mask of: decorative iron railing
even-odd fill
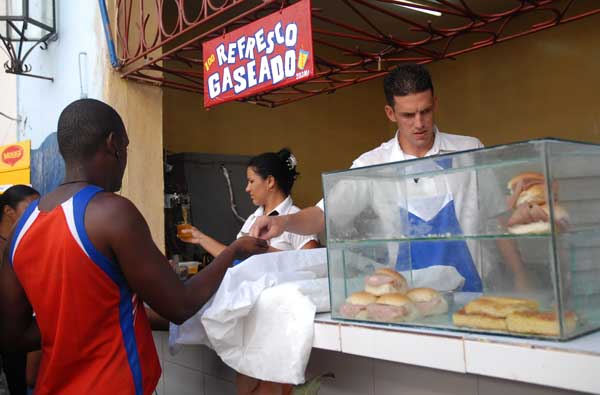
[[[383,76],[395,65],[407,62],[427,63],[456,56],[565,23],[600,13],[600,0],[412,0],[313,0],[313,35],[316,73],[312,80],[243,100],[271,108],[323,93],[330,93],[342,88]],[[120,71],[125,78],[198,93],[203,93],[202,42],[239,27],[295,2],[290,0],[117,0],[116,37]]]

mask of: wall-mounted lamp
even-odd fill
[[[52,80],[52,78],[31,74],[31,66],[25,63],[28,56],[38,46],[43,49],[47,49],[47,42],[56,34],[55,15],[55,0],[1,0],[0,5],[0,40],[9,59],[4,65],[5,71],[14,74]]]

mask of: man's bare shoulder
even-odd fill
[[[106,192],[104,191],[99,193],[90,201],[87,213],[109,221],[118,222],[130,220],[132,218],[136,218],[141,216],[139,211],[132,201],[124,197],[111,192]]]

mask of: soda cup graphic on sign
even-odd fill
[[[298,67],[301,71],[302,70],[304,69],[308,58],[309,52],[305,50],[301,49],[299,50],[298,63]]]

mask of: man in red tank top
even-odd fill
[[[58,124],[58,144],[66,165],[66,179],[57,189],[30,205],[17,224],[0,268],[0,345],[3,349],[42,350],[41,364],[35,391],[35,395],[121,395],[149,395],[154,391],[161,372],[143,302],[172,322],[181,323],[198,311],[217,289],[232,260],[267,251],[267,244],[262,240],[247,237],[236,240],[205,269],[187,282],[182,284],[152,240],[148,226],[141,214],[129,200],[114,193],[120,189],[127,160],[128,137],[120,116],[109,106],[97,100],[83,99],[72,103],[62,112]]]

